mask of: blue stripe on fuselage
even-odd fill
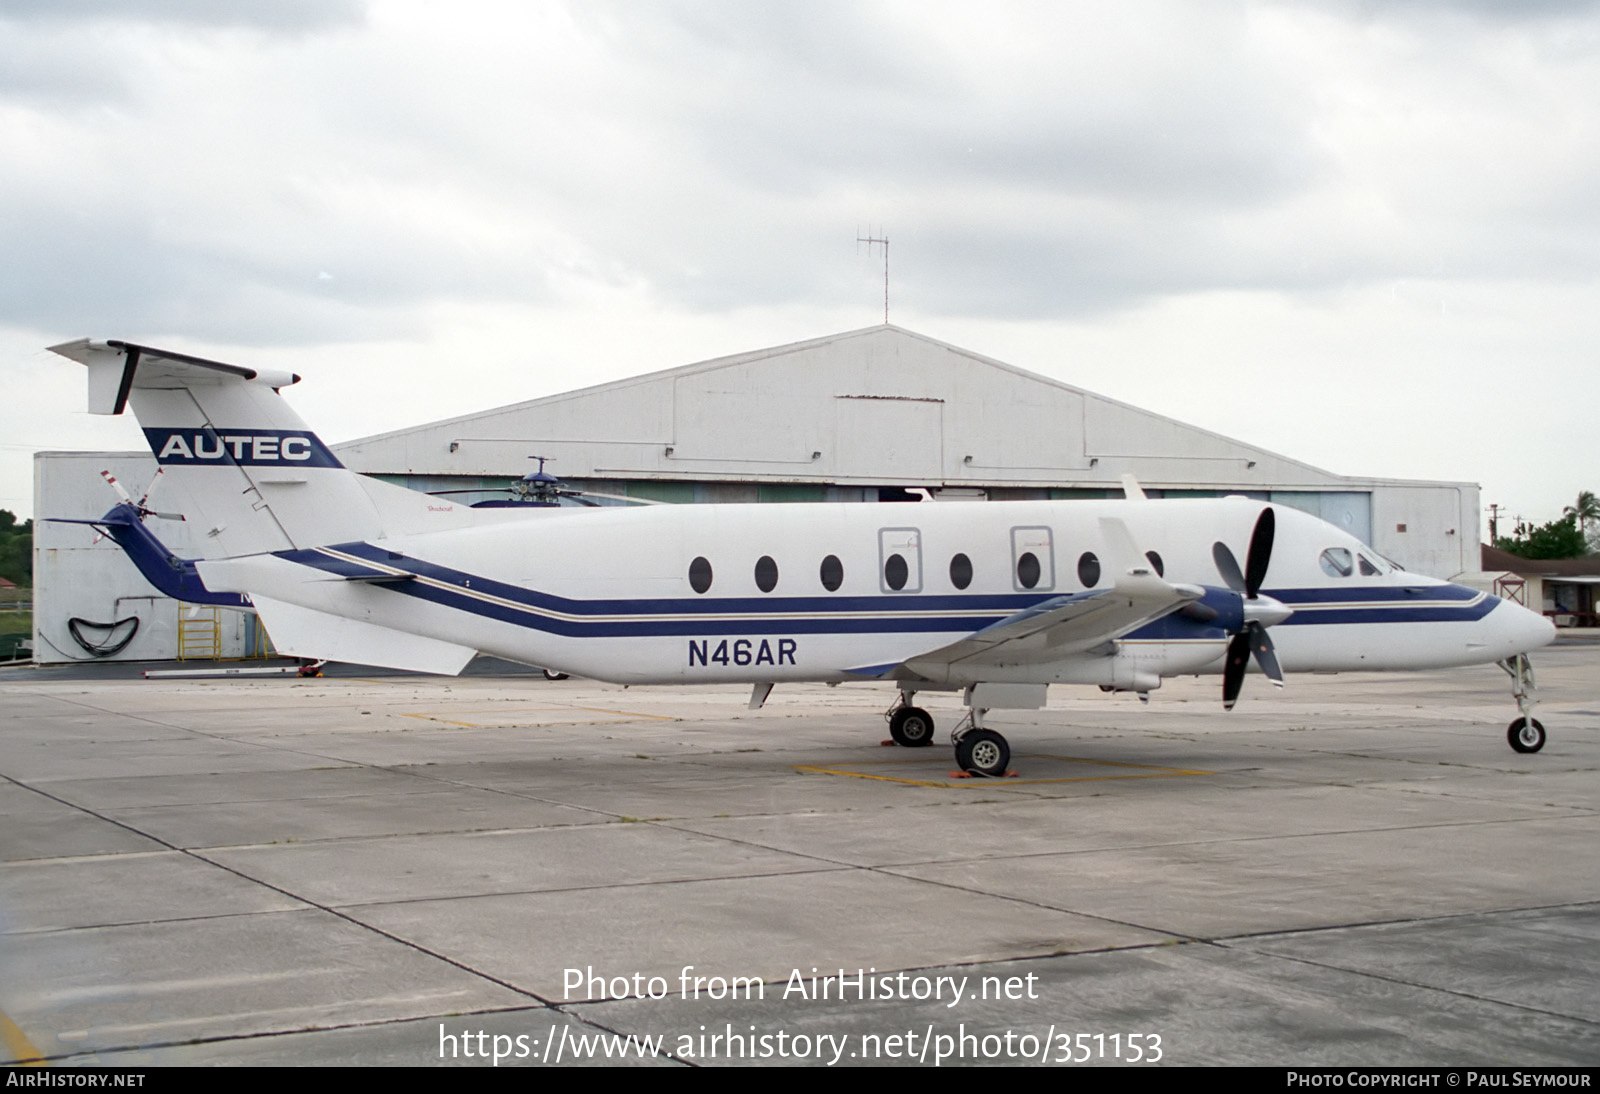
[[[1063,594],[1054,591],[1022,594],[881,594],[876,596],[571,599],[465,572],[357,541],[321,549],[282,551],[276,556],[342,577],[368,577],[390,569],[439,583],[413,581],[381,586],[388,590],[491,619],[569,637],[623,637],[767,634],[971,633]],[[1297,610],[1279,626],[1477,620],[1499,603],[1495,598],[1453,585],[1396,587],[1275,589],[1262,592]],[[1139,639],[1190,639],[1224,637],[1237,623],[1237,593],[1208,587],[1205,600],[1221,611],[1218,619],[1202,624],[1175,613],[1153,621],[1124,637]],[[864,618],[848,613],[888,613]],[[751,615],[751,619],[727,619],[726,615]],[[565,620],[543,612],[578,617]],[[352,556],[344,560],[326,552]]]

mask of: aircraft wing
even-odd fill
[[[1171,583],[1156,575],[1136,548],[1123,521],[1108,517],[1101,521],[1116,575],[1112,588],[1051,598],[991,625],[949,645],[909,658],[898,670],[927,678],[943,678],[951,666],[1032,664],[1060,660],[1075,654],[1084,654],[1200,598],[1205,591],[1197,586]]]

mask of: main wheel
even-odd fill
[[[1510,745],[1517,753],[1535,753],[1541,750],[1546,741],[1546,730],[1537,719],[1519,717],[1510,723],[1507,734]]]
[[[1008,744],[1001,734],[986,729],[973,729],[963,735],[955,747],[956,761],[963,770],[975,774],[991,777],[1003,776],[1007,771],[1010,757]]]
[[[895,711],[890,720],[890,730],[893,740],[899,745],[906,747],[923,747],[932,744],[934,723],[930,715],[923,709],[914,707],[901,707]]]
[[[559,681],[568,679],[568,674],[563,673],[548,669],[543,669],[543,674],[546,679],[550,681]]]

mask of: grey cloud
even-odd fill
[[[1304,5],[1326,8],[1344,14],[1353,13],[1381,18],[1406,18],[1420,15],[1427,16],[1468,17],[1498,24],[1528,22],[1593,14],[1600,6],[1600,0],[1516,0],[1508,3],[1503,0],[1299,0]]]
[[[329,27],[360,25],[366,19],[366,0],[142,0],[0,0],[0,19],[41,23],[78,23],[97,22],[177,24],[210,28],[246,28],[279,33],[296,33]]]

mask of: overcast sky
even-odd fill
[[[869,230],[891,238],[891,320],[898,325],[1341,473],[1481,482],[1483,499],[1543,522],[1600,478],[1600,8],[1580,2],[1161,2],[1099,3],[555,2],[290,0],[0,0],[0,507],[32,514],[31,452],[39,448],[140,448],[135,422],[86,415],[83,370],[42,350],[75,337],[123,338],[304,375],[291,400],[322,437],[334,442],[707,358],[868,326],[882,320],[882,262],[854,242]]]

